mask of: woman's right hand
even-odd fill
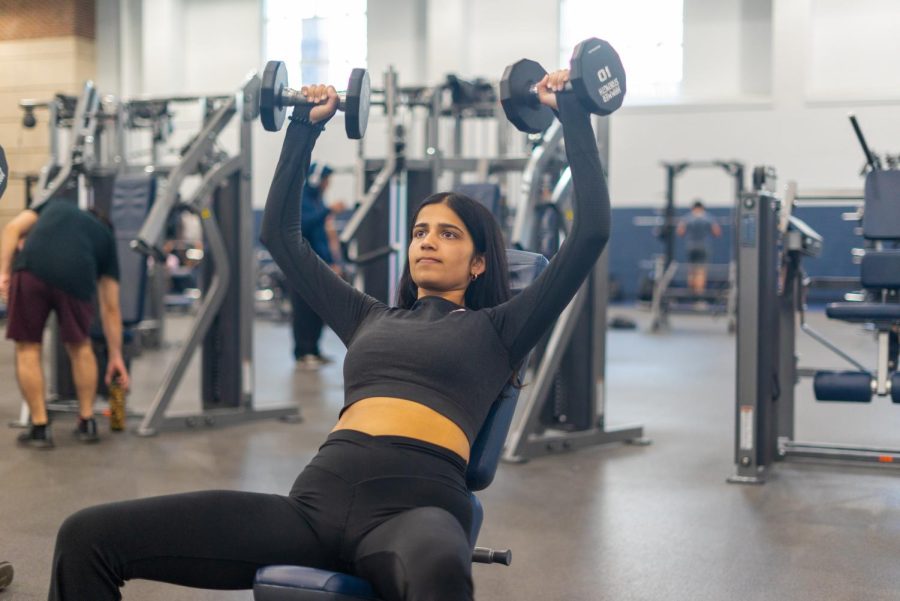
[[[540,82],[536,84],[539,102],[557,111],[558,109],[556,93],[562,91],[565,85],[569,80],[569,69],[561,69],[545,75]]]
[[[339,99],[336,89],[332,86],[327,86],[323,84],[316,84],[318,85],[303,86],[300,91],[309,101],[319,103],[310,110],[309,119],[312,123],[328,120],[337,110]]]

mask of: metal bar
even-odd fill
[[[361,199],[360,203],[341,233],[340,239],[341,245],[349,245],[354,241],[360,227],[377,201],[379,196],[389,182],[397,166],[397,150],[394,143],[394,122],[396,87],[396,73],[391,66],[385,74],[385,109],[387,120],[386,124],[388,133],[385,163],[368,189]],[[347,246],[347,259],[354,262],[357,258],[355,246]],[[363,182],[364,168],[358,181]]]
[[[83,159],[85,139],[96,129],[95,116],[99,100],[92,81],[88,80],[84,84],[82,93],[77,102],[73,118],[68,152],[59,172],[41,191],[37,201],[33,204],[32,208],[39,206],[56,194],[69,179],[76,166],[80,166]],[[54,123],[49,127],[55,127]]]
[[[154,435],[157,431],[192,431],[204,427],[220,427],[246,422],[250,419],[280,419],[297,421],[299,417],[296,405],[283,407],[256,409],[249,411],[244,408],[207,410],[201,414],[166,415],[154,422],[156,429],[152,431],[143,432],[139,430],[138,433],[144,436]]]
[[[184,374],[196,350],[209,330],[227,295],[231,275],[228,259],[228,253],[221,232],[209,207],[204,207],[200,212],[202,226],[208,242],[208,253],[214,269],[210,284],[200,308],[194,325],[188,338],[174,363],[171,364],[165,375],[152,404],[137,430],[138,434],[144,436],[155,435],[163,422],[165,413]],[[220,181],[231,174],[218,176],[211,172],[206,179],[216,179]],[[233,169],[235,160],[228,162]]]
[[[552,150],[556,149],[563,139],[563,132],[560,122],[554,122],[545,133],[542,144],[535,148],[523,170],[522,183],[522,189],[523,197],[519,207],[517,207],[511,238],[511,245],[516,248],[532,249],[532,241],[534,210],[540,194],[540,176],[546,165],[552,157]]]
[[[668,325],[668,321],[667,316],[668,310],[663,308],[663,299],[671,284],[678,270],[679,263],[672,261],[665,268],[665,270],[660,277],[660,272],[663,266],[664,259],[660,257],[656,264],[656,281],[654,286],[651,306],[652,324],[651,330],[655,331]]]
[[[522,455],[521,451],[529,434],[537,430],[540,413],[539,403],[543,403],[549,393],[567,345],[572,335],[576,323],[584,304],[587,293],[587,283],[585,283],[563,311],[555,323],[541,360],[535,371],[535,379],[523,403],[520,398],[520,408],[507,439],[504,452],[504,458],[509,461],[518,461]]]
[[[852,365],[859,371],[868,371],[868,369],[852,357],[836,346],[806,323],[805,318],[805,312],[801,310],[800,314],[801,316],[800,327],[804,332]]]
[[[782,441],[779,447],[779,451],[785,458],[798,457],[807,458],[867,462],[897,466],[900,462],[900,449],[821,443],[789,441]]]
[[[163,253],[159,246],[163,238],[169,215],[177,203],[179,189],[185,178],[196,172],[200,161],[206,155],[218,136],[239,108],[236,96],[232,96],[228,102],[221,106],[195,139],[178,165],[168,178],[162,180],[155,201],[136,238],[131,243],[132,247],[140,252],[162,259]]]
[[[856,116],[852,113],[848,116],[856,136],[865,155],[867,163],[874,172],[882,169],[878,157],[874,155],[869,148],[857,120]]]
[[[876,393],[880,396],[885,396],[889,394],[888,386],[890,381],[889,364],[889,331],[879,331],[878,336],[878,354],[876,380],[877,386]]]
[[[556,432],[546,431],[542,434],[528,437],[518,445],[518,451],[514,458],[503,456],[506,461],[521,461],[555,452],[566,452],[597,445],[627,442],[643,441],[643,426],[627,426],[622,428],[608,429],[594,428],[587,430],[572,432]]]

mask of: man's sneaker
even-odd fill
[[[54,445],[49,424],[37,425],[30,424],[26,432],[21,433],[17,438],[19,444],[25,446],[42,449],[48,449],[53,447]]]
[[[297,361],[296,366],[297,370],[306,371],[312,371],[319,370],[325,363],[319,356],[312,354],[302,355]]]
[[[97,431],[97,426],[96,421],[93,417],[86,419],[79,417],[77,427],[74,432],[75,437],[82,443],[95,443],[99,441],[99,437]]]
[[[0,591],[8,587],[12,582],[14,574],[13,566],[8,562],[4,561],[0,561]]]

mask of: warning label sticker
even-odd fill
[[[754,447],[754,407],[751,405],[743,405],[740,407],[739,422],[739,429],[740,433],[739,440],[739,447],[741,451],[752,451]]]

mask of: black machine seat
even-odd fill
[[[829,318],[852,322],[867,323],[872,322],[887,323],[900,321],[900,304],[896,303],[845,302],[827,304],[826,314]]]
[[[861,263],[860,280],[867,294],[867,301],[833,303],[826,306],[826,317],[847,322],[872,324],[877,329],[878,351],[876,369],[871,372],[852,360],[859,370],[850,372],[820,371],[815,374],[814,389],[817,400],[868,403],[874,394],[883,397],[891,395],[894,402],[900,401],[900,394],[896,394],[892,387],[900,382],[896,368],[897,364],[898,342],[896,326],[900,323],[900,305],[897,293],[900,288],[900,249],[895,248],[900,242],[900,171],[880,169],[869,153],[855,120],[851,118],[872,167],[865,180],[862,235],[867,244]]]

